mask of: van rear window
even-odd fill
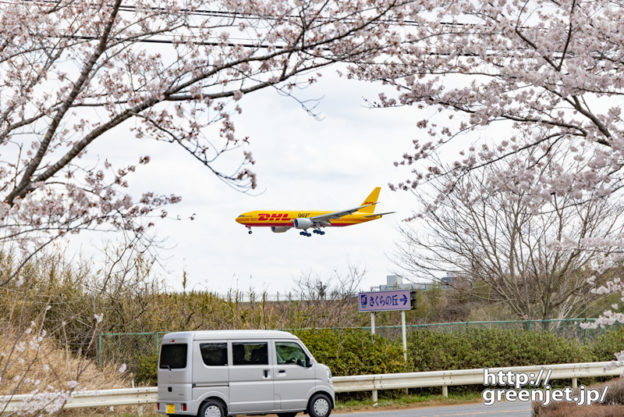
[[[160,361],[159,368],[164,369],[180,369],[186,367],[187,359],[187,344],[163,344],[161,350]]]

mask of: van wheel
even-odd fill
[[[202,404],[199,410],[198,417],[225,417],[225,410],[223,404],[219,401],[209,399]]]
[[[320,393],[316,393],[318,394],[313,395],[309,402],[308,411],[310,417],[328,417],[331,412],[331,401],[327,395]]]

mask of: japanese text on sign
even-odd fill
[[[411,310],[410,295],[410,290],[393,290],[391,291],[369,292],[360,293],[358,299],[358,308],[360,312],[386,311],[399,310]]]

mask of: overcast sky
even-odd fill
[[[305,274],[312,274],[325,281],[335,272],[345,275],[350,264],[367,270],[362,289],[385,282],[385,276],[398,270],[392,259],[395,244],[400,241],[398,226],[414,207],[414,199],[409,193],[389,191],[387,184],[407,178],[408,171],[393,166],[410,147],[416,131],[415,124],[419,117],[412,108],[370,109],[363,99],[375,99],[382,86],[341,79],[330,69],[318,84],[297,94],[302,99],[320,98],[317,110],[322,120],[314,119],[294,101],[269,89],[245,97],[240,101],[244,112],[235,119],[238,132],[249,136],[259,183],[258,189],[251,195],[237,192],[216,178],[208,169],[172,145],[141,141],[119,132],[102,139],[90,155],[105,154],[116,164],[137,160],[139,155],[150,154],[152,162],[137,172],[131,181],[131,189],[137,193],[148,190],[181,195],[183,202],[172,207],[170,212],[186,217],[196,212],[195,221],[160,221],[156,230],[159,238],[166,239],[167,250],[161,252],[165,269],[162,273],[170,289],[182,290],[182,270],[188,272],[188,289],[207,290],[224,293],[231,289],[264,291],[283,294],[293,289],[295,280]],[[295,229],[281,234],[272,233],[269,228],[254,228],[253,235],[248,235],[246,228],[234,221],[239,214],[251,210],[270,209],[341,210],[358,206],[376,185],[383,187],[376,210],[398,212],[369,223],[343,228],[328,228],[324,236],[302,237]],[[81,237],[83,252],[101,247],[104,240]],[[241,159],[241,153],[234,153],[220,161],[223,166]]]

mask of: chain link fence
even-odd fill
[[[424,330],[444,332],[456,332],[474,328],[487,329],[513,329],[533,331],[549,331],[554,333],[558,336],[571,340],[575,339],[583,342],[591,340],[607,331],[617,329],[617,324],[608,328],[586,329],[580,326],[584,323],[592,323],[596,320],[593,318],[570,318],[568,319],[530,320],[479,321],[463,322],[433,323],[434,324],[418,324],[406,325],[408,333],[415,330]],[[392,339],[401,338],[401,325],[394,325],[392,326],[375,326],[375,334]],[[359,328],[370,332],[371,326],[367,326]]]
[[[158,353],[161,337],[168,332],[141,332],[137,333],[102,333],[98,335],[98,364],[100,367],[105,363],[126,363],[133,371],[134,365],[141,356],[148,356]]]

